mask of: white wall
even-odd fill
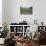
[[[6,22],[7,23],[8,23],[8,19],[7,8],[7,0],[2,0],[2,23]],[[9,9],[8,8],[8,10],[9,10]]]
[[[12,21],[8,21],[11,23],[11,22],[23,22],[21,21],[25,20],[29,22],[32,22],[33,20],[33,14],[31,15],[21,15],[20,12],[20,5],[25,7],[26,5],[26,7],[29,6],[27,7],[32,6],[33,8],[33,0],[29,1],[31,0],[24,0],[26,1],[22,0],[11,0],[11,2],[12,6],[10,7],[12,11],[11,16],[8,18]],[[11,18],[10,19],[10,17],[11,17]],[[14,21],[14,20],[15,20],[16,21]]]
[[[3,12],[3,20],[4,20],[4,22],[6,21],[6,22],[12,23],[12,22],[22,22],[24,20],[28,21],[30,23],[33,22],[34,19],[33,14],[32,15],[20,15],[20,5],[22,6],[23,5],[23,6],[32,6],[33,7],[33,0],[30,1],[30,0],[27,1],[25,0],[24,2],[23,0],[5,0],[3,1],[3,6],[4,7],[3,10],[4,12]],[[27,2],[25,3],[25,2]],[[23,4],[21,5],[21,4]],[[5,17],[4,17],[5,16]]]
[[[46,0],[39,0],[39,20],[44,22],[44,25],[46,25]]]
[[[3,4],[4,6],[3,7],[4,7],[4,10],[3,10],[4,12],[3,12],[4,14],[3,15],[5,15],[3,16],[4,19],[3,20],[6,21],[7,23],[20,22],[24,20],[26,20],[29,23],[31,24],[31,23],[34,23],[34,19],[37,19],[39,25],[42,20],[46,26],[46,25],[45,23],[46,23],[46,0],[5,0],[3,1],[4,4]],[[22,4],[23,6],[28,6],[29,5],[33,7],[33,14],[32,15],[26,15],[25,17],[24,15],[20,15],[20,6]],[[24,5],[24,3],[26,4]],[[20,2],[22,2],[20,3]],[[26,2],[26,3],[25,3]],[[29,2],[29,3],[28,2]],[[4,16],[5,16],[5,17]],[[6,17],[6,18],[5,18]]]

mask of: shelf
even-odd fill
[[[26,32],[25,33],[26,28],[32,26],[30,25],[9,25],[10,29],[10,33],[17,33],[18,35],[21,34],[24,36],[25,36]],[[15,30],[16,32],[13,31]],[[12,30],[13,32],[11,32]],[[14,27],[15,27],[15,28],[14,29]],[[20,27],[20,28],[19,29],[19,27]],[[20,30],[22,31],[19,31]]]
[[[18,33],[24,33],[22,32],[15,32]],[[9,32],[12,33],[16,33],[14,32]]]
[[[24,33],[22,32],[15,32],[18,33]]]
[[[16,33],[14,32],[9,32],[12,33]]]
[[[11,26],[32,26],[30,25],[8,25]]]

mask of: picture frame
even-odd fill
[[[32,14],[32,7],[20,7],[20,14],[22,14],[27,15]]]

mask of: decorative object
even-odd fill
[[[32,7],[27,7],[29,8],[25,7],[20,7],[20,14],[25,14],[23,15],[32,14]]]
[[[2,30],[0,38],[6,38],[7,36],[8,28],[7,30],[7,25],[6,22],[3,26],[3,32]]]
[[[32,39],[32,32],[30,32],[30,28],[29,26],[26,30],[26,37],[28,40]]]
[[[0,38],[0,44],[4,44],[5,38]]]
[[[35,19],[34,22],[34,24],[37,24],[37,19]]]
[[[7,36],[8,31],[7,26],[7,24],[5,22],[3,25],[3,31],[0,31],[0,44],[4,44],[4,41]]]

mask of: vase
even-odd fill
[[[4,44],[5,38],[0,38],[0,44]]]

